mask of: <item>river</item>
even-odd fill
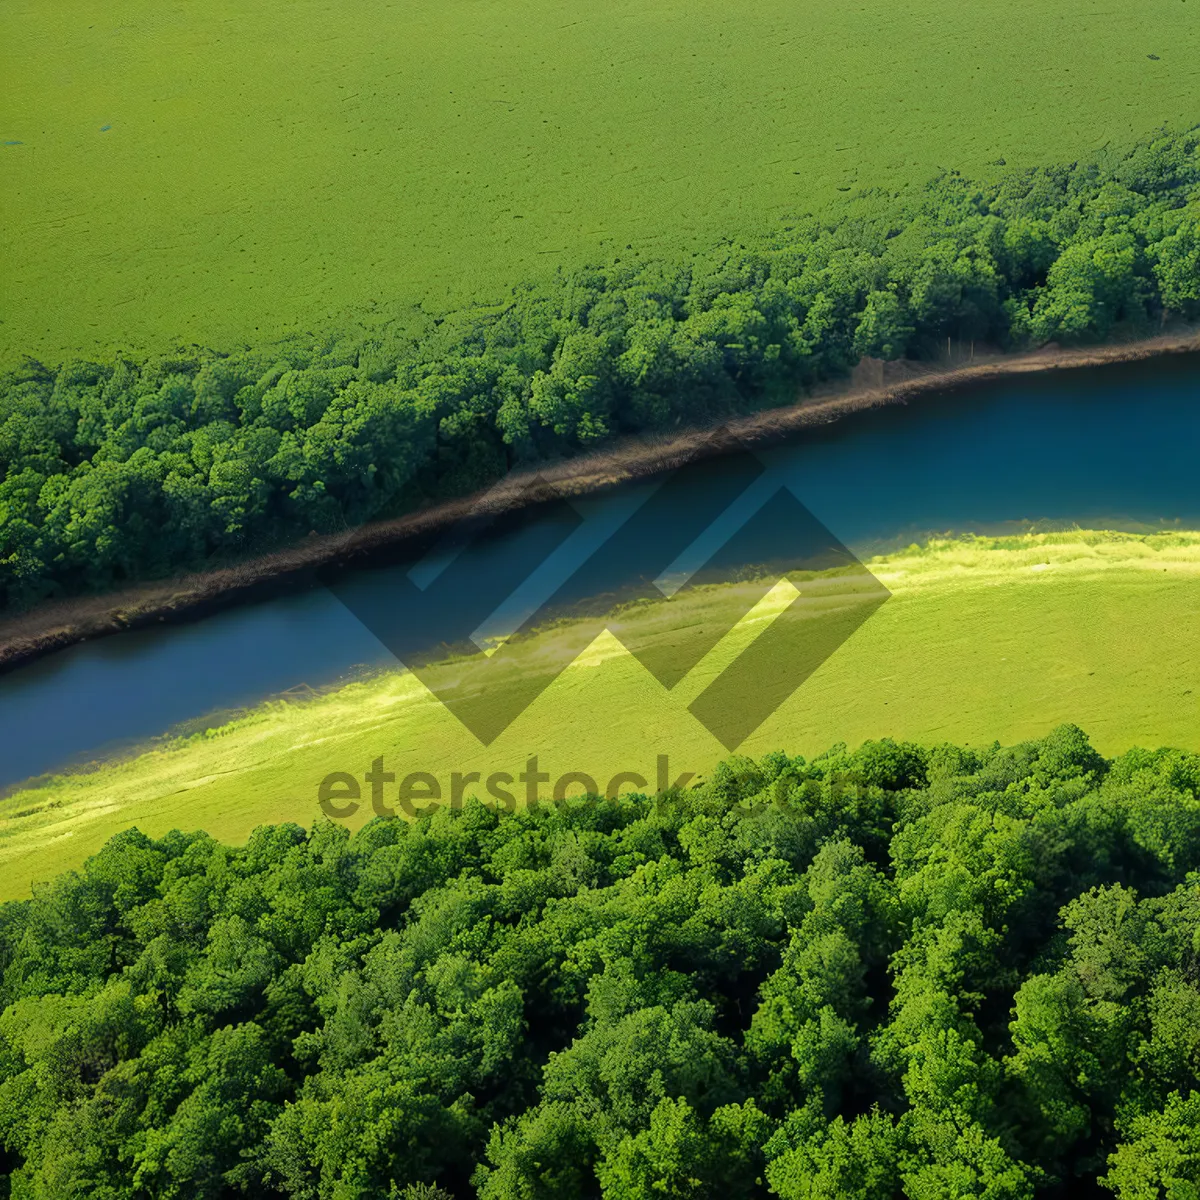
[[[860,413],[757,453],[766,470],[689,553],[700,562],[782,483],[859,558],[936,533],[994,533],[1039,524],[1088,528],[1200,527],[1200,358],[1189,356],[1027,376],[924,397],[911,404]],[[76,645],[0,677],[0,787],[102,757],[182,725],[193,729],[217,723],[222,715],[296,688],[325,688],[364,671],[396,666],[398,662],[329,589],[320,587],[218,613],[194,623],[137,630]],[[486,590],[513,560],[545,543],[558,549],[513,592],[480,634],[511,628],[644,505],[658,484],[638,483],[575,503],[582,518],[569,531],[549,528],[562,515],[542,514],[464,550],[450,542],[430,558],[366,571],[340,584],[359,595],[386,596],[403,574],[426,587],[451,561]],[[721,459],[702,464],[715,489],[730,467]]]

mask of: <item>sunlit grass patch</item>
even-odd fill
[[[1086,728],[1100,752],[1114,755],[1133,745],[1172,745],[1200,751],[1200,533],[1120,534],[1080,532],[938,542],[871,560],[867,566],[893,595],[740,748],[751,755],[779,748],[812,756],[841,740],[853,745],[882,736],[979,744],[1041,736],[1066,720]],[[32,881],[78,863],[119,829],[134,824],[150,834],[199,826],[228,841],[243,839],[256,824],[289,820],[307,825],[320,816],[317,788],[328,773],[341,770],[361,778],[378,757],[399,779],[411,771],[430,772],[448,789],[453,774],[508,772],[516,780],[534,754],[551,780],[569,771],[587,772],[602,786],[617,772],[637,772],[654,788],[660,754],[668,757],[672,781],[681,771],[700,775],[726,755],[724,747],[688,712],[688,704],[784,609],[794,585],[776,587],[738,623],[754,584],[698,588],[670,600],[621,610],[620,619],[665,637],[692,621],[724,622],[730,633],[674,689],[667,691],[607,632],[593,639],[553,683],[488,747],[483,747],[411,674],[390,671],[311,698],[267,703],[213,730],[151,747],[144,753],[17,792],[0,802],[0,896],[21,895]],[[514,661],[552,661],[573,634],[569,621],[526,639]],[[470,686],[489,687],[480,657],[448,665]],[[352,825],[373,815],[367,787]]]

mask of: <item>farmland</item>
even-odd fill
[[[225,348],[300,331],[503,298],[513,283],[616,254],[643,259],[735,239],[868,186],[900,191],[950,167],[981,179],[1002,168],[1066,160],[1194,118],[1200,86],[1200,27],[1194,2],[1144,0],[1106,12],[1062,0],[967,6],[944,0],[858,3],[636,4],[621,0],[586,9],[552,0],[325,4],[316,0],[160,5],[143,0],[55,5],[25,1],[0,16],[0,68],[6,81],[0,144],[0,362],[32,354],[48,362],[121,348],[152,352],[181,343]]]

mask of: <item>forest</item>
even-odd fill
[[[7,610],[222,562],[473,491],[517,466],[580,452],[623,434],[694,426],[796,399],[807,386],[846,374],[862,356],[936,358],[950,341],[974,340],[1009,349],[1138,335],[1200,315],[1200,131],[1193,129],[1058,167],[1009,171],[987,185],[947,172],[922,189],[863,193],[833,218],[802,217],[773,233],[653,262],[612,260],[543,284],[516,286],[505,305],[464,309],[417,325],[399,319],[383,332],[347,329],[223,353],[196,347],[159,356],[47,365],[31,359],[0,377],[0,607]]]
[[[1032,1200],[1043,1197],[1194,1200],[1200,1183],[1200,754],[1135,749],[1108,761],[1068,724],[1042,739],[1002,749],[873,741],[852,752],[841,744],[811,761],[781,753],[727,760],[700,786],[655,797],[584,798],[503,814],[474,799],[409,821],[377,819],[353,835],[337,824],[261,826],[241,848],[200,833],[119,834],[83,866],[0,908],[0,1193],[16,1198],[199,1198],[243,1195],[398,1200],[776,1196],[791,1200]]]

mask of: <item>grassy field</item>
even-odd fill
[[[935,544],[869,563],[893,596],[740,747],[752,755],[779,748],[812,756],[843,740],[852,746],[880,736],[975,744],[1039,737],[1066,720],[1082,725],[1102,753],[1116,754],[1136,744],[1200,749],[1200,532],[1147,536],[1072,533]],[[243,839],[256,824],[289,820],[308,825],[319,816],[317,788],[330,771],[363,776],[379,756],[388,772],[430,771],[449,795],[452,772],[520,772],[531,753],[553,780],[568,771],[587,771],[602,787],[618,771],[639,772],[654,786],[658,755],[668,755],[671,781],[682,771],[701,776],[727,752],[689,713],[686,706],[782,606],[788,585],[778,588],[669,694],[606,633],[487,750],[406,673],[387,674],[302,703],[274,702],[210,733],[162,744],[133,758],[12,795],[0,803],[0,899],[25,894],[31,882],[78,864],[116,831],[134,824],[149,834],[199,826],[228,841]],[[626,619],[653,624],[667,614],[678,629],[737,603],[736,584],[632,611]],[[567,632],[558,626],[530,640],[529,653],[548,653]],[[366,786],[362,805],[350,825],[371,816]]]
[[[433,309],[503,295],[514,281],[604,253],[652,254],[749,232],[791,211],[816,209],[858,186],[918,184],[942,166],[985,176],[999,158],[1014,166],[1061,160],[1195,118],[1200,85],[1200,6],[1193,0],[1137,0],[1118,6],[1047,0],[965,5],[956,0],[809,0],[564,3],[560,0],[218,1],[165,5],[144,0],[11,0],[0,13],[0,262],[0,362],[28,352],[48,360],[120,347],[153,351],[183,341],[224,347],[324,325],[349,311],[382,313],[418,301]]]

